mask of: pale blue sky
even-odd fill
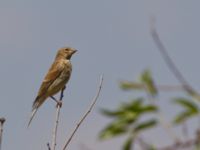
[[[200,11],[200,1],[194,0],[102,0],[60,0],[56,1],[50,0],[2,0],[0,3],[0,66],[1,70],[0,87],[0,117],[3,116],[7,119],[4,130],[3,146],[3,150],[42,150],[47,149],[45,144],[51,140],[52,130],[55,111],[54,106],[54,102],[50,101],[46,102],[38,112],[32,123],[30,129],[26,128],[30,113],[32,104],[45,74],[53,60],[57,49],[64,46],[72,46],[80,51],[72,57],[73,69],[72,77],[65,92],[64,103],[61,113],[58,148],[62,146],[67,136],[88,106],[92,98],[95,94],[99,81],[100,74],[104,74],[104,83],[102,92],[96,107],[81,127],[78,133],[71,144],[69,150],[79,149],[81,143],[86,144],[94,150],[111,149],[119,150],[120,143],[125,139],[122,138],[100,143],[97,139],[97,134],[106,124],[109,120],[100,115],[98,111],[101,107],[108,108],[114,108],[122,101],[126,101],[134,97],[134,93],[121,92],[118,86],[118,80],[123,79],[132,80],[136,79],[140,72],[147,67],[151,68],[156,79],[161,83],[172,83],[176,84],[177,82],[164,63],[149,33],[149,19],[153,14],[157,20],[156,24],[159,34],[170,54],[186,78],[198,89],[200,89],[199,82],[200,83],[198,67],[200,52],[200,29],[200,21],[199,17]],[[167,143],[157,131],[151,141],[157,143]],[[160,101],[161,105],[165,106],[165,101]],[[171,110],[169,115],[174,115]]]

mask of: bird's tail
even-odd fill
[[[28,123],[28,127],[29,127],[32,120],[36,113],[38,109],[38,107],[36,108],[34,108],[31,113],[30,119]]]
[[[37,96],[33,104],[32,109],[31,115],[30,118],[28,125],[28,128],[30,124],[38,109],[40,107],[44,100],[43,99],[45,98]]]

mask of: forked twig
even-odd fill
[[[0,150],[1,150],[2,143],[3,129],[3,125],[6,120],[5,118],[0,118]]]
[[[103,76],[101,76],[100,80],[100,84],[96,95],[92,101],[92,102],[89,108],[77,124],[75,128],[69,138],[69,140],[68,138],[63,148],[63,150],[66,150],[67,147],[71,141],[78,129],[83,122],[91,111],[96,103],[98,98],[100,94],[101,88],[102,90]]]

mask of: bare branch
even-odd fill
[[[189,148],[196,145],[197,144],[197,140],[195,139],[191,139],[193,140],[190,140],[182,142],[176,143],[172,145],[161,148],[158,148],[158,150],[171,150],[182,149],[180,148],[184,149]]]
[[[96,103],[98,98],[100,94],[101,88],[102,90],[103,76],[101,76],[100,80],[100,84],[96,95],[92,101],[92,102],[89,108],[77,124],[77,126],[76,126],[68,140],[66,142],[63,148],[63,150],[66,150],[67,147],[71,141],[78,129],[83,122],[89,114],[93,108]]]
[[[64,87],[61,91],[60,98],[61,99],[57,101],[55,98],[51,98],[53,99],[57,102],[56,107],[56,117],[55,126],[53,131],[52,142],[51,149],[48,145],[49,149],[50,150],[55,150],[56,146],[57,138],[57,133],[59,121],[60,116],[60,112],[62,105],[62,100],[64,96],[63,93],[65,88]]]
[[[155,20],[153,17],[151,20],[151,29],[150,29],[152,37],[160,52],[164,60],[171,71],[177,79],[180,82],[187,93],[195,97],[199,100],[200,100],[200,96],[187,81],[176,66],[175,64],[167,52],[167,51],[164,45],[160,39],[159,35],[156,30],[155,25]]]
[[[47,144],[48,150],[51,150],[50,144],[48,142]]]
[[[138,137],[137,139],[138,143],[140,146],[142,150],[146,150],[150,149],[151,145],[146,142],[142,137]]]
[[[3,125],[6,120],[5,118],[0,118],[0,150],[1,150],[2,142],[2,138],[3,134],[2,136],[3,132]]]
[[[161,91],[167,92],[176,91],[180,91],[185,90],[183,86],[181,85],[173,85],[159,84],[160,85],[156,85],[156,88]],[[120,83],[128,86],[130,88],[123,88],[121,89],[128,90],[134,89],[137,90],[144,90],[146,89],[146,85],[143,83],[139,83],[128,81],[121,81]]]
[[[175,143],[164,147],[156,148],[156,150],[173,150],[188,149],[192,148],[197,147],[200,142],[200,131],[199,128],[196,132],[196,137],[194,139],[190,139],[182,141],[176,142]]]
[[[167,52],[167,51],[159,36],[159,35],[156,30],[155,25],[155,18],[151,18],[151,29],[150,29],[152,37],[155,43],[158,48],[158,49],[167,65],[170,70],[174,75],[178,81],[182,84],[183,89],[190,95],[194,97],[198,100],[200,100],[200,96],[187,81],[176,66],[175,64]],[[188,148],[192,146],[194,146],[198,144],[200,138],[198,133],[197,138],[186,141],[181,141],[175,142],[175,144],[162,148],[158,148],[158,150],[174,150],[180,148]]]

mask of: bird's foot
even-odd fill
[[[51,96],[52,100],[53,100],[57,103],[56,106],[57,108],[59,106],[61,109],[62,105],[62,101],[61,100],[57,100],[55,97]]]
[[[60,107],[61,109],[62,105],[62,101],[57,101],[57,103],[56,107]]]

